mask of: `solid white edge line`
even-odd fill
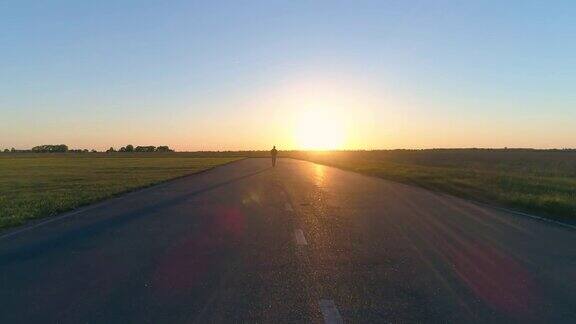
[[[555,224],[560,226],[569,228],[575,230],[576,230],[576,226],[558,221],[551,219],[541,217],[534,215],[528,214],[523,212],[512,210],[506,208],[494,206],[492,206],[481,204],[484,206],[491,207],[498,210],[515,214],[527,217],[546,222]]]
[[[301,229],[296,229],[295,231],[295,235],[296,243],[299,245],[307,245],[307,242],[303,232]]]
[[[464,201],[470,203],[483,207],[497,210],[530,218],[552,224],[571,229],[576,231],[576,225],[574,225],[551,219],[538,216],[515,210],[503,207],[491,205],[490,204],[472,200],[442,192],[436,191],[422,187],[417,186],[388,179],[355,172],[355,171],[348,170],[311,161],[295,159],[296,158],[290,158],[290,159],[324,166],[325,167],[336,169],[342,171],[354,173],[363,177],[366,177],[374,179],[378,179],[411,188],[416,188],[439,195],[444,195],[452,198],[456,198]]]
[[[46,220],[36,223],[17,230],[9,232],[3,235],[0,235],[0,239],[4,239],[13,236],[47,224],[56,221],[72,216],[76,215],[101,206],[103,204],[97,204],[85,207],[78,210],[73,211],[63,214],[59,216],[52,217]]]
[[[134,190],[117,196],[113,196],[99,202],[97,202],[91,205],[80,207],[78,208],[53,217],[48,217],[48,219],[39,221],[39,222],[28,225],[24,225],[22,228],[14,230],[9,229],[7,233],[0,235],[0,240],[8,238],[13,236],[36,228],[53,222],[73,216],[96,208],[101,207],[113,201],[117,201],[119,199],[124,199],[140,193],[144,193],[154,189],[160,189],[168,185],[170,181],[169,181],[155,185]]]
[[[36,223],[28,225],[21,225],[25,227],[13,230],[9,229],[4,234],[0,234],[0,240],[10,237],[53,222],[62,219],[102,206],[112,201],[125,198],[152,190],[156,189],[160,189],[174,183],[175,182],[184,178],[201,174],[221,166],[248,159],[249,158],[242,158],[237,160],[213,167],[194,173],[180,177],[163,181],[162,182],[145,187],[135,189],[131,191],[107,198],[102,201],[90,205],[66,212],[64,214],[58,215]]]
[[[339,312],[337,307],[333,301],[331,300],[324,299],[319,301],[319,306],[324,318],[324,323],[329,324],[340,324],[344,323]]]
[[[503,207],[497,206],[492,205],[478,201],[471,200],[455,196],[446,193],[434,192],[439,196],[443,196],[448,197],[453,199],[455,198],[474,205],[488,209],[492,209],[513,214],[520,216],[531,218],[535,220],[553,224],[568,228],[576,231],[576,226],[566,223],[547,218],[542,217],[527,213],[507,208]]]

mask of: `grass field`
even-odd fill
[[[445,192],[466,198],[535,213],[547,217],[576,224],[576,151],[527,150],[513,149],[492,150],[460,149],[458,150],[429,150],[415,151],[405,150],[353,152],[289,152],[285,155],[397,181],[416,185],[434,190]]]
[[[124,192],[188,174],[194,173],[238,159],[239,157],[229,154],[225,157],[215,157],[209,154],[161,153],[82,154],[65,154],[0,154],[0,228],[23,224],[26,220],[49,216],[100,200]]]
[[[432,150],[412,151],[406,150],[343,152],[281,152],[281,156],[302,159],[333,166],[357,172],[420,186],[492,204],[509,207],[576,224],[576,151],[516,150]],[[268,157],[268,152],[254,151],[250,152],[163,153],[69,154],[0,154],[0,228],[22,224],[28,220],[52,215],[100,200],[124,192],[213,167],[245,156],[258,157]]]

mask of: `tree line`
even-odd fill
[[[42,145],[36,146],[30,149],[26,149],[22,150],[13,148],[3,150],[4,153],[71,153],[86,153],[91,152],[96,154],[97,150],[79,149],[69,149],[68,145],[62,144],[58,144],[56,145]],[[134,147],[133,145],[129,144],[117,150],[111,147],[106,151],[107,153],[116,152],[174,152],[174,150],[169,148],[169,146],[138,146]]]
[[[151,146],[138,146],[134,147],[134,146],[130,144],[123,147],[122,147],[117,151],[112,147],[109,148],[106,152],[110,153],[113,152],[174,152],[174,150],[169,148],[168,146],[157,146],[159,147]]]

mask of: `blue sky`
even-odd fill
[[[320,108],[327,117],[318,122],[331,123],[334,117],[346,127],[346,148],[505,147],[575,147],[576,129],[576,1],[64,1],[7,1],[0,1],[0,130],[0,147],[26,147],[48,143],[65,143],[75,147],[103,148],[128,144],[167,144],[183,150],[266,148],[274,143],[286,148],[300,147],[292,138],[302,111]]]

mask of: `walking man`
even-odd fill
[[[272,167],[275,167],[276,163],[277,154],[278,152],[275,146],[274,146],[272,150],[270,151],[272,160]]]

